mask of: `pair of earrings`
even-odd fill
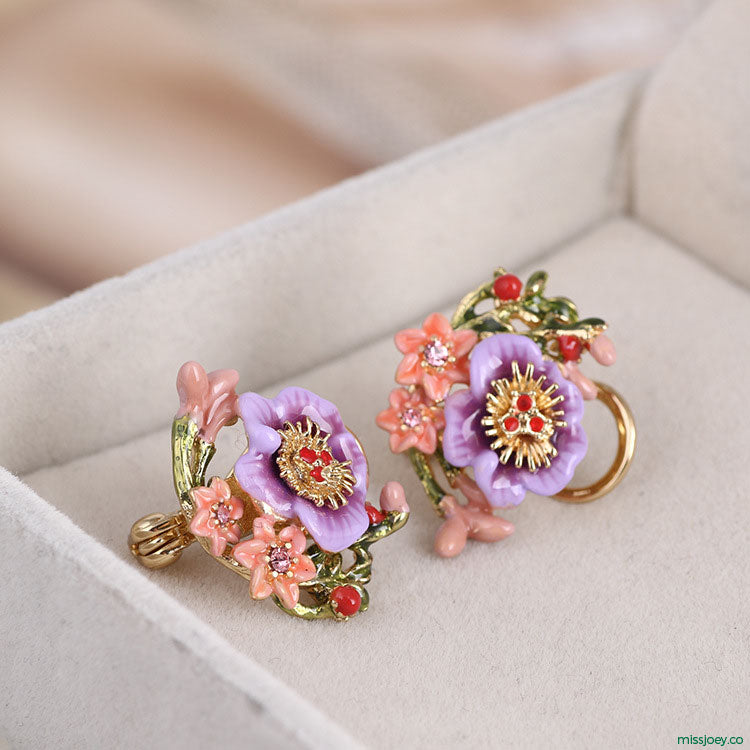
[[[592,501],[617,486],[632,461],[636,430],[629,407],[612,388],[589,380],[577,367],[587,350],[602,365],[613,365],[616,355],[601,318],[579,318],[575,303],[564,297],[545,297],[546,272],[533,273],[525,285],[515,276],[497,268],[493,278],[463,298],[451,320],[433,312],[419,329],[401,330],[394,339],[403,357],[395,375],[399,387],[390,392],[389,407],[377,415],[376,424],[388,432],[392,452],[406,454],[442,522],[435,539],[436,553],[446,558],[460,554],[467,540],[498,541],[513,533],[512,523],[494,515],[494,509],[519,505],[527,491],[574,503]],[[195,541],[218,562],[248,580],[252,599],[271,598],[285,613],[306,619],[335,618],[343,621],[368,608],[373,544],[400,529],[408,521],[409,509],[401,484],[389,481],[380,492],[379,508],[367,502],[368,468],[363,448],[332,403],[301,387],[286,388],[271,400],[254,393],[235,394],[239,376],[235,370],[206,371],[197,363],[187,362],[176,377],[180,406],[172,427],[173,480],[181,508],[172,514],[153,513],[138,520],[130,530],[129,545],[134,556],[147,568],[161,568],[177,560],[185,548]],[[584,399],[600,399],[614,415],[618,430],[618,449],[612,465],[601,479],[587,487],[568,486],[588,447],[581,424]],[[219,429],[243,421],[249,444],[227,478],[206,478]],[[345,566],[342,551],[352,552],[353,562]]]

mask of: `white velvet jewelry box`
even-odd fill
[[[544,747],[660,747],[688,734],[747,735],[750,731],[750,500],[748,493],[747,373],[750,368],[750,97],[750,5],[744,0],[714,4],[659,70],[609,78],[332,189],[271,216],[0,327],[0,464],[3,533],[0,674],[0,731],[17,747]],[[609,372],[586,371],[613,384],[630,401],[640,430],[636,458],[624,483],[605,499],[579,508],[532,496],[508,514],[518,531],[499,545],[469,544],[459,559],[442,560],[431,552],[437,522],[404,457],[394,457],[372,419],[386,401],[398,359],[391,334],[435,309],[446,310],[501,264],[523,275],[542,266],[550,273],[549,291],[571,296],[584,314],[605,317],[620,356]],[[249,598],[245,583],[208,559],[195,545],[171,568],[149,573],[131,559],[126,542],[131,522],[149,510],[176,510],[169,465],[169,425],[176,406],[174,374],[185,359],[240,370],[242,387],[272,394],[288,383],[306,386],[334,400],[369,452],[372,497],[389,477],[405,484],[413,511],[408,527],[376,547],[370,611],[347,623],[298,621]],[[579,478],[593,477],[613,451],[614,430],[602,408],[589,406],[587,420],[592,446]],[[225,454],[241,452],[240,432],[226,437]]]

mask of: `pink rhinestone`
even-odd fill
[[[422,418],[421,413],[418,409],[412,408],[407,408],[400,415],[402,423],[409,428],[413,428],[420,424]]]
[[[285,548],[279,547],[271,548],[269,555],[269,565],[271,569],[280,574],[286,573],[289,569],[291,564],[289,551]]]
[[[230,508],[226,505],[222,503],[219,506],[216,512],[216,517],[220,524],[225,525],[230,518]]]
[[[428,365],[435,367],[442,367],[447,363],[449,356],[449,351],[445,344],[439,340],[432,340],[424,347],[424,358]]]

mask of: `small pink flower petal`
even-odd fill
[[[453,355],[457,358],[460,358],[469,353],[478,341],[478,336],[476,332],[471,330],[463,330],[459,331],[455,331],[453,335],[454,341]]]
[[[296,555],[304,552],[306,545],[306,537],[298,527],[291,525],[283,528],[278,537],[283,543],[290,542],[292,552]]]
[[[451,384],[456,383],[468,383],[470,376],[468,360],[457,362],[453,368],[445,371],[445,375]]]
[[[404,357],[397,369],[395,378],[397,382],[407,385],[417,384],[421,381],[422,375],[422,369],[419,364],[421,359],[417,353],[407,353]]]
[[[399,453],[404,452],[410,448],[415,446],[420,438],[412,431],[408,431],[404,432],[394,432],[390,434],[389,441],[390,448],[393,453]]]
[[[379,413],[376,417],[376,422],[377,426],[390,432],[393,432],[401,428],[401,420],[398,413],[395,408],[390,408]]]
[[[191,532],[196,536],[207,537],[211,535],[213,530],[208,524],[208,522],[211,516],[210,511],[206,508],[201,508],[192,519],[189,527]]]
[[[414,328],[403,330],[397,333],[394,338],[397,347],[401,352],[405,354],[418,351],[419,348],[426,343],[428,336],[423,330]]]
[[[214,492],[219,500],[227,501],[231,496],[231,491],[227,482],[220,477],[216,476],[211,480],[210,487]]]
[[[429,337],[436,336],[443,341],[450,341],[453,334],[453,330],[449,320],[440,313],[431,313],[425,320],[423,324],[423,331]]]
[[[279,598],[284,606],[290,609],[294,608],[297,604],[299,600],[299,586],[289,578],[280,576],[274,580],[273,587],[274,592]]]
[[[298,561],[295,566],[294,573],[295,580],[299,582],[305,582],[314,579],[318,573],[315,565],[310,557],[304,554],[298,556]]]
[[[434,425],[437,430],[442,430],[445,426],[445,419],[444,412],[442,408],[437,408],[432,410],[432,420]]]
[[[227,541],[223,534],[219,533],[215,530],[211,537],[211,555],[218,556],[222,555],[227,545]]]
[[[267,598],[271,594],[273,590],[267,579],[267,568],[263,567],[255,568],[250,585],[250,592],[253,599],[262,599]]]
[[[197,507],[202,508],[207,508],[217,501],[215,493],[213,490],[207,487],[195,487],[190,490],[190,495]]]
[[[401,410],[408,401],[412,398],[412,394],[407,389],[401,388],[394,388],[389,395],[389,403],[394,410]]]
[[[423,453],[430,455],[435,452],[437,445],[437,433],[434,425],[430,423],[425,423],[423,433],[415,445],[416,448]]]
[[[240,499],[235,497],[231,497],[226,503],[230,509],[230,519],[235,520],[239,520],[243,516],[244,512],[244,502]]]
[[[242,544],[235,548],[235,553],[239,550],[245,554],[256,554],[267,551],[267,543],[262,540],[256,538],[252,538],[242,543]]]
[[[235,546],[233,550],[233,557],[243,566],[251,570],[266,566],[265,560],[267,545],[260,540],[254,539],[250,539]]]
[[[234,524],[228,526],[226,530],[224,531],[224,535],[228,542],[235,544],[239,541],[240,537],[240,530],[238,525]]]
[[[269,543],[274,542],[276,538],[272,518],[267,515],[256,517],[253,522],[253,534],[254,538]]]
[[[441,374],[424,373],[423,384],[425,391],[430,399],[437,402],[444,400],[448,393],[452,384],[452,380],[448,374],[449,371]]]

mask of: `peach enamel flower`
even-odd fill
[[[202,486],[191,489],[190,494],[196,509],[195,514],[190,524],[190,530],[194,535],[211,539],[211,551],[214,556],[222,555],[228,542],[233,544],[238,542],[241,534],[238,521],[242,517],[244,510],[244,504],[241,500],[232,496],[230,487],[225,480],[215,476],[208,487]]]
[[[425,454],[434,454],[437,444],[437,432],[445,427],[445,422],[442,409],[427,401],[422,390],[411,392],[403,387],[392,390],[389,397],[390,407],[377,415],[375,424],[390,433],[390,448],[395,453],[401,453],[413,447]]]
[[[447,395],[453,383],[469,383],[469,364],[468,355],[478,340],[477,332],[467,330],[455,331],[446,317],[438,313],[433,313],[426,318],[421,329],[406,329],[396,334],[395,341],[397,348],[405,355],[396,372],[396,382],[406,385],[422,385],[428,397],[434,401],[442,401]]]
[[[286,526],[277,535],[274,529],[274,518],[268,514],[256,518],[253,523],[253,538],[234,546],[233,556],[239,563],[253,572],[250,587],[250,594],[255,599],[264,599],[274,593],[286,608],[293,609],[299,601],[299,583],[311,580],[316,576],[317,570],[311,558],[304,553],[306,546],[306,537],[300,529],[293,525]]]

